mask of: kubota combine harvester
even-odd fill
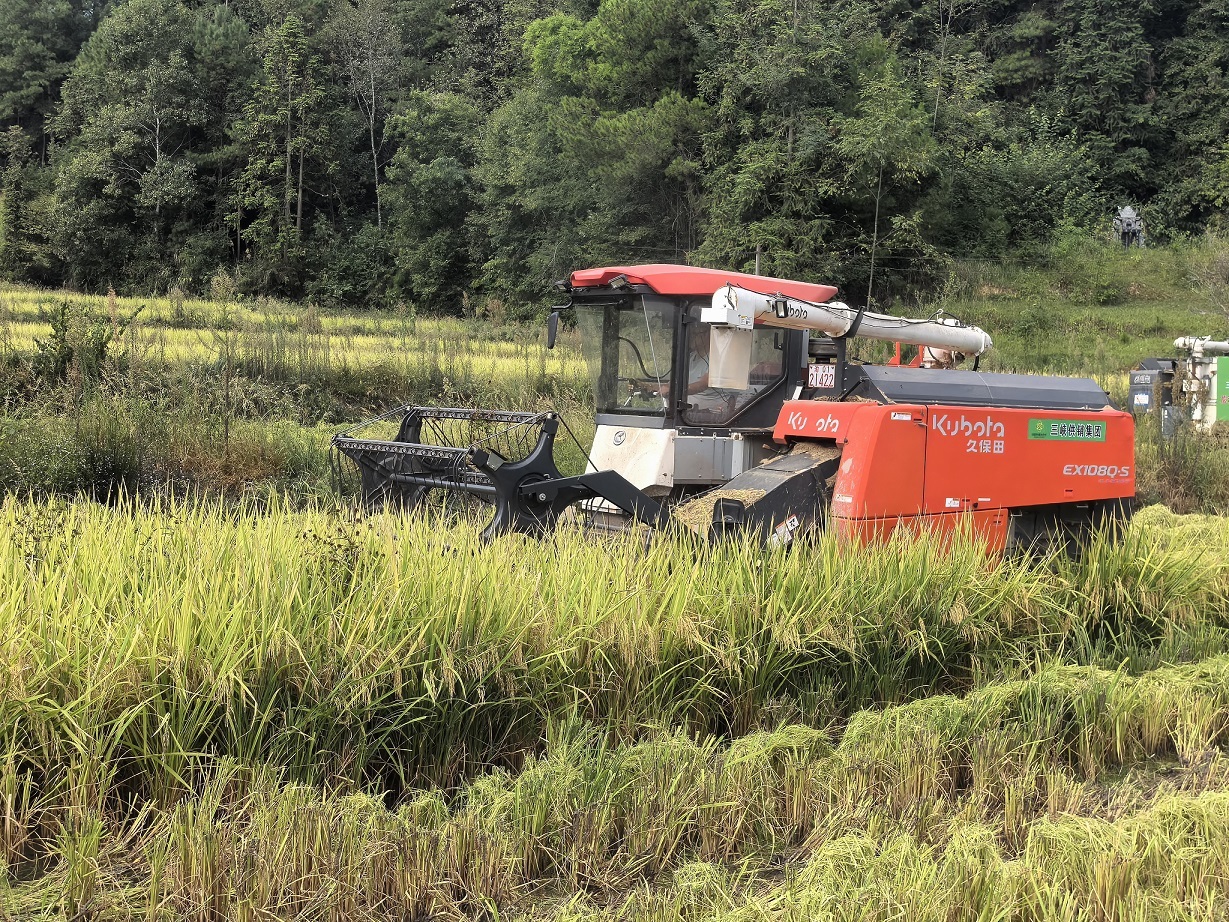
[[[798,535],[826,527],[861,541],[920,524],[946,533],[964,522],[997,548],[1065,541],[1128,509],[1135,487],[1133,422],[1093,380],[978,372],[977,359],[992,343],[985,331],[942,316],[916,321],[867,312],[832,300],[836,287],[671,264],[578,270],[558,286],[567,293],[596,392],[596,431],[584,474],[564,476],[552,454],[561,421],[556,414],[407,406],[379,418],[400,417],[399,432],[391,439],[361,438],[357,427],[334,437],[334,446],[358,466],[365,500],[416,508],[438,490],[463,491],[492,503],[494,515],[484,534],[547,532],[569,508],[594,528],[618,529],[636,520],[659,529],[677,520],[708,536],[749,529],[771,543],[789,543]],[[847,356],[847,342],[854,336],[918,346],[915,360],[878,365],[857,363]],[[552,346],[560,312],[554,313],[547,336]],[[953,368],[971,357],[973,371]]]

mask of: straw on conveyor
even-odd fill
[[[675,507],[671,516],[701,534],[707,534],[712,521],[713,511],[719,499],[726,498],[737,499],[747,507],[759,500],[766,494],[763,489],[743,489],[717,488]],[[792,446],[790,454],[806,454],[818,461],[839,457],[841,450],[840,446],[821,442],[803,442]]]
[[[746,506],[765,496],[765,490],[716,489],[704,494],[677,507],[672,516],[697,532],[706,533],[711,522],[714,508],[719,498],[730,498],[739,500]]]

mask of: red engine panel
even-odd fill
[[[799,400],[785,403],[774,433],[776,440],[831,439],[844,446],[832,498],[833,528],[857,538],[881,537],[903,524],[924,524],[944,532],[969,524],[999,549],[1005,542],[1009,510],[1134,497],[1134,422],[1130,414],[1116,410],[1084,411],[833,403]]]

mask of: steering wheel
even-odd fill
[[[627,396],[621,406],[629,406],[634,399],[639,398],[647,400],[661,400],[663,406],[667,405],[665,396],[655,390],[645,389],[645,385],[660,387],[664,386],[666,382],[650,376],[647,380],[633,377],[618,377],[617,381],[620,387],[626,382],[627,388]]]

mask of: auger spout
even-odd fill
[[[856,336],[874,340],[906,343],[949,351],[967,356],[979,356],[992,346],[991,336],[978,327],[964,324],[952,318],[942,318],[921,320],[895,317],[871,312],[861,312],[841,302],[814,303],[774,294],[766,294],[727,284],[712,296],[712,306],[703,310],[701,319],[708,323],[734,329],[751,330],[756,323],[770,327],[818,332],[834,338]]]

